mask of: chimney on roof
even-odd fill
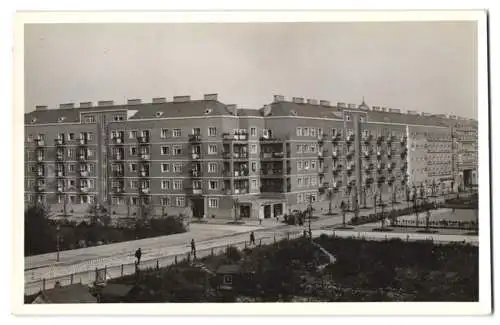
[[[392,113],[400,113],[401,112],[400,109],[389,108],[389,112]]]
[[[318,105],[318,101],[315,99],[307,99],[307,103],[313,105]]]
[[[349,103],[348,106],[349,109],[356,109],[357,107],[357,105],[355,104]]]
[[[320,105],[323,106],[327,107],[331,106],[331,105],[330,101],[324,100],[320,100]]]
[[[285,101],[285,97],[281,95],[274,95],[273,102],[276,103]]]
[[[80,102],[79,105],[80,108],[91,108],[93,105],[93,103],[91,102]]]
[[[70,109],[74,108],[74,103],[63,103],[65,104],[60,104],[59,107],[61,109]]]
[[[35,108],[36,111],[40,111],[47,110],[47,106],[45,105],[36,105]]]
[[[214,94],[205,94],[204,96],[204,100],[207,101],[211,101],[209,100],[216,101],[218,100],[218,94],[216,93],[212,93]]]
[[[346,103],[342,102],[337,102],[337,107],[340,108],[346,108]]]
[[[98,106],[112,106],[114,105],[114,101],[112,100],[107,100],[105,101],[98,101]]]
[[[166,102],[166,98],[164,97],[155,97],[157,98],[153,98],[152,101],[153,104],[161,103],[165,103]]]
[[[128,99],[127,101],[127,105],[138,105],[142,103],[142,100],[140,99]]]
[[[226,104],[226,109],[228,110],[231,115],[235,115],[236,117],[237,113],[237,105],[235,104],[228,104],[227,106]]]
[[[173,99],[174,103],[178,103],[189,102],[190,100],[190,96],[174,96]]]
[[[293,99],[292,99],[294,103],[299,104],[304,104],[304,98],[300,97],[293,97]]]

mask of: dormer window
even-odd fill
[[[58,120],[58,122],[63,122],[65,119],[65,117],[59,117]]]
[[[35,118],[34,117],[31,121],[31,123],[36,123],[37,119]]]
[[[163,116],[163,112],[159,111],[155,113],[155,116],[158,118],[162,116]]]
[[[204,114],[209,114],[213,111],[212,110],[211,108],[207,108],[204,112]]]

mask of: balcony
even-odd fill
[[[78,142],[80,146],[83,146],[88,144],[88,139],[86,138],[82,138],[78,139]]]
[[[386,141],[388,145],[391,145],[394,140],[395,140],[395,136],[388,136]]]
[[[383,141],[384,143],[385,137],[383,136],[378,136],[377,139],[377,144],[380,144],[378,145],[382,144]]]
[[[112,176],[115,177],[121,178],[124,177],[124,171],[122,170],[114,170],[116,171],[112,171]]]
[[[282,177],[283,173],[283,170],[281,169],[264,169],[261,171],[261,175],[264,176],[277,176]]]
[[[249,174],[248,170],[241,170],[237,171],[234,171],[234,176],[237,177],[245,177],[249,176]]]
[[[64,177],[64,172],[61,170],[57,171],[56,172],[56,177],[60,178],[63,177]]]
[[[147,171],[142,170],[144,171],[139,171],[138,175],[140,176],[138,177],[149,177],[149,172]]]
[[[371,141],[373,137],[370,133],[369,135],[367,135],[363,136],[363,140],[365,144],[369,144]]]
[[[365,150],[363,153],[365,158],[369,159],[371,156],[372,152],[368,150]]]
[[[144,188],[140,188],[140,193],[144,194],[148,194],[150,193],[150,189],[147,187],[142,187]]]
[[[116,194],[119,194],[124,192],[124,188],[121,186],[119,187],[112,187],[112,192]]]
[[[64,154],[56,153],[55,160],[59,162],[64,160]]]
[[[88,193],[89,192],[89,188],[87,187],[80,187],[80,192],[84,193]]]
[[[137,139],[138,143],[141,144],[149,144],[150,140],[149,136],[139,136]]]
[[[326,140],[327,136],[326,134],[322,134],[317,136],[318,142],[318,143],[322,143]]]
[[[354,134],[350,134],[352,135],[348,135],[346,138],[346,141],[349,142],[350,142],[354,141],[355,137],[355,136]]]
[[[248,193],[248,189],[246,188],[235,188],[234,190],[234,194],[239,195],[243,194],[247,194]]]
[[[34,141],[36,146],[39,147],[45,146],[45,143],[43,139],[35,139]]]
[[[87,171],[80,171],[80,173],[79,173],[81,177],[87,177],[89,176],[89,172]]]
[[[58,194],[59,193],[63,193],[64,191],[64,190],[63,186],[58,186],[57,189]]]
[[[37,156],[37,160],[36,158],[37,162],[43,162],[44,161],[44,157],[42,156]]]
[[[201,188],[192,188],[191,192],[192,192],[193,195],[201,195],[203,192]]]
[[[139,156],[141,160],[146,161],[150,159],[150,155],[148,154],[140,154],[140,156]]]
[[[337,148],[337,150],[334,149],[332,152],[332,158],[334,159],[338,159],[338,156],[339,158],[340,153]]]
[[[87,156],[85,155],[79,155],[79,160],[82,161],[86,161],[87,160]]]
[[[336,134],[332,135],[332,140],[333,142],[337,142],[341,140],[341,135],[339,134]]]
[[[402,145],[406,145],[407,139],[407,137],[405,136],[400,138],[400,142]]]
[[[124,156],[121,154],[116,154],[112,156],[112,159],[115,160],[120,161],[124,159]]]
[[[123,136],[117,136],[112,138],[112,144],[119,145],[124,143],[124,139]]]
[[[223,140],[228,141],[247,141],[248,139],[248,134],[246,133],[238,133],[232,134],[228,133],[224,133],[223,136]]]
[[[192,177],[197,177],[195,178],[201,177],[201,172],[200,170],[196,170],[194,169],[190,171],[191,178]]]
[[[192,134],[188,135],[188,141],[192,143],[197,143],[201,142],[201,135],[197,134]]]
[[[34,191],[37,192],[44,192],[45,190],[45,185],[35,185],[34,187]]]
[[[64,138],[56,138],[54,141],[54,142],[56,146],[60,146],[65,144]]]
[[[248,159],[248,153],[246,152],[234,152],[233,155],[234,159],[244,159],[244,160]]]

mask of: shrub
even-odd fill
[[[242,257],[240,252],[237,248],[233,246],[229,246],[226,250],[226,257],[233,262],[238,262]]]

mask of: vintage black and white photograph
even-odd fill
[[[270,304],[278,302],[301,303],[421,302],[478,303],[492,298],[479,282],[492,280],[479,274],[491,267],[488,252],[479,258],[479,251],[489,245],[490,213],[488,183],[489,168],[487,146],[487,107],[483,68],[479,53],[484,50],[484,12],[475,12],[474,18],[447,19],[444,11],[441,19],[393,19],[341,20],[170,22],[25,22],[20,32],[23,98],[16,110],[23,111],[23,154],[16,163],[23,172],[16,195],[24,194],[24,219],[19,218],[23,247],[17,251],[25,270],[22,276],[24,305],[57,304],[164,304],[175,311],[176,305],[207,303]]]

